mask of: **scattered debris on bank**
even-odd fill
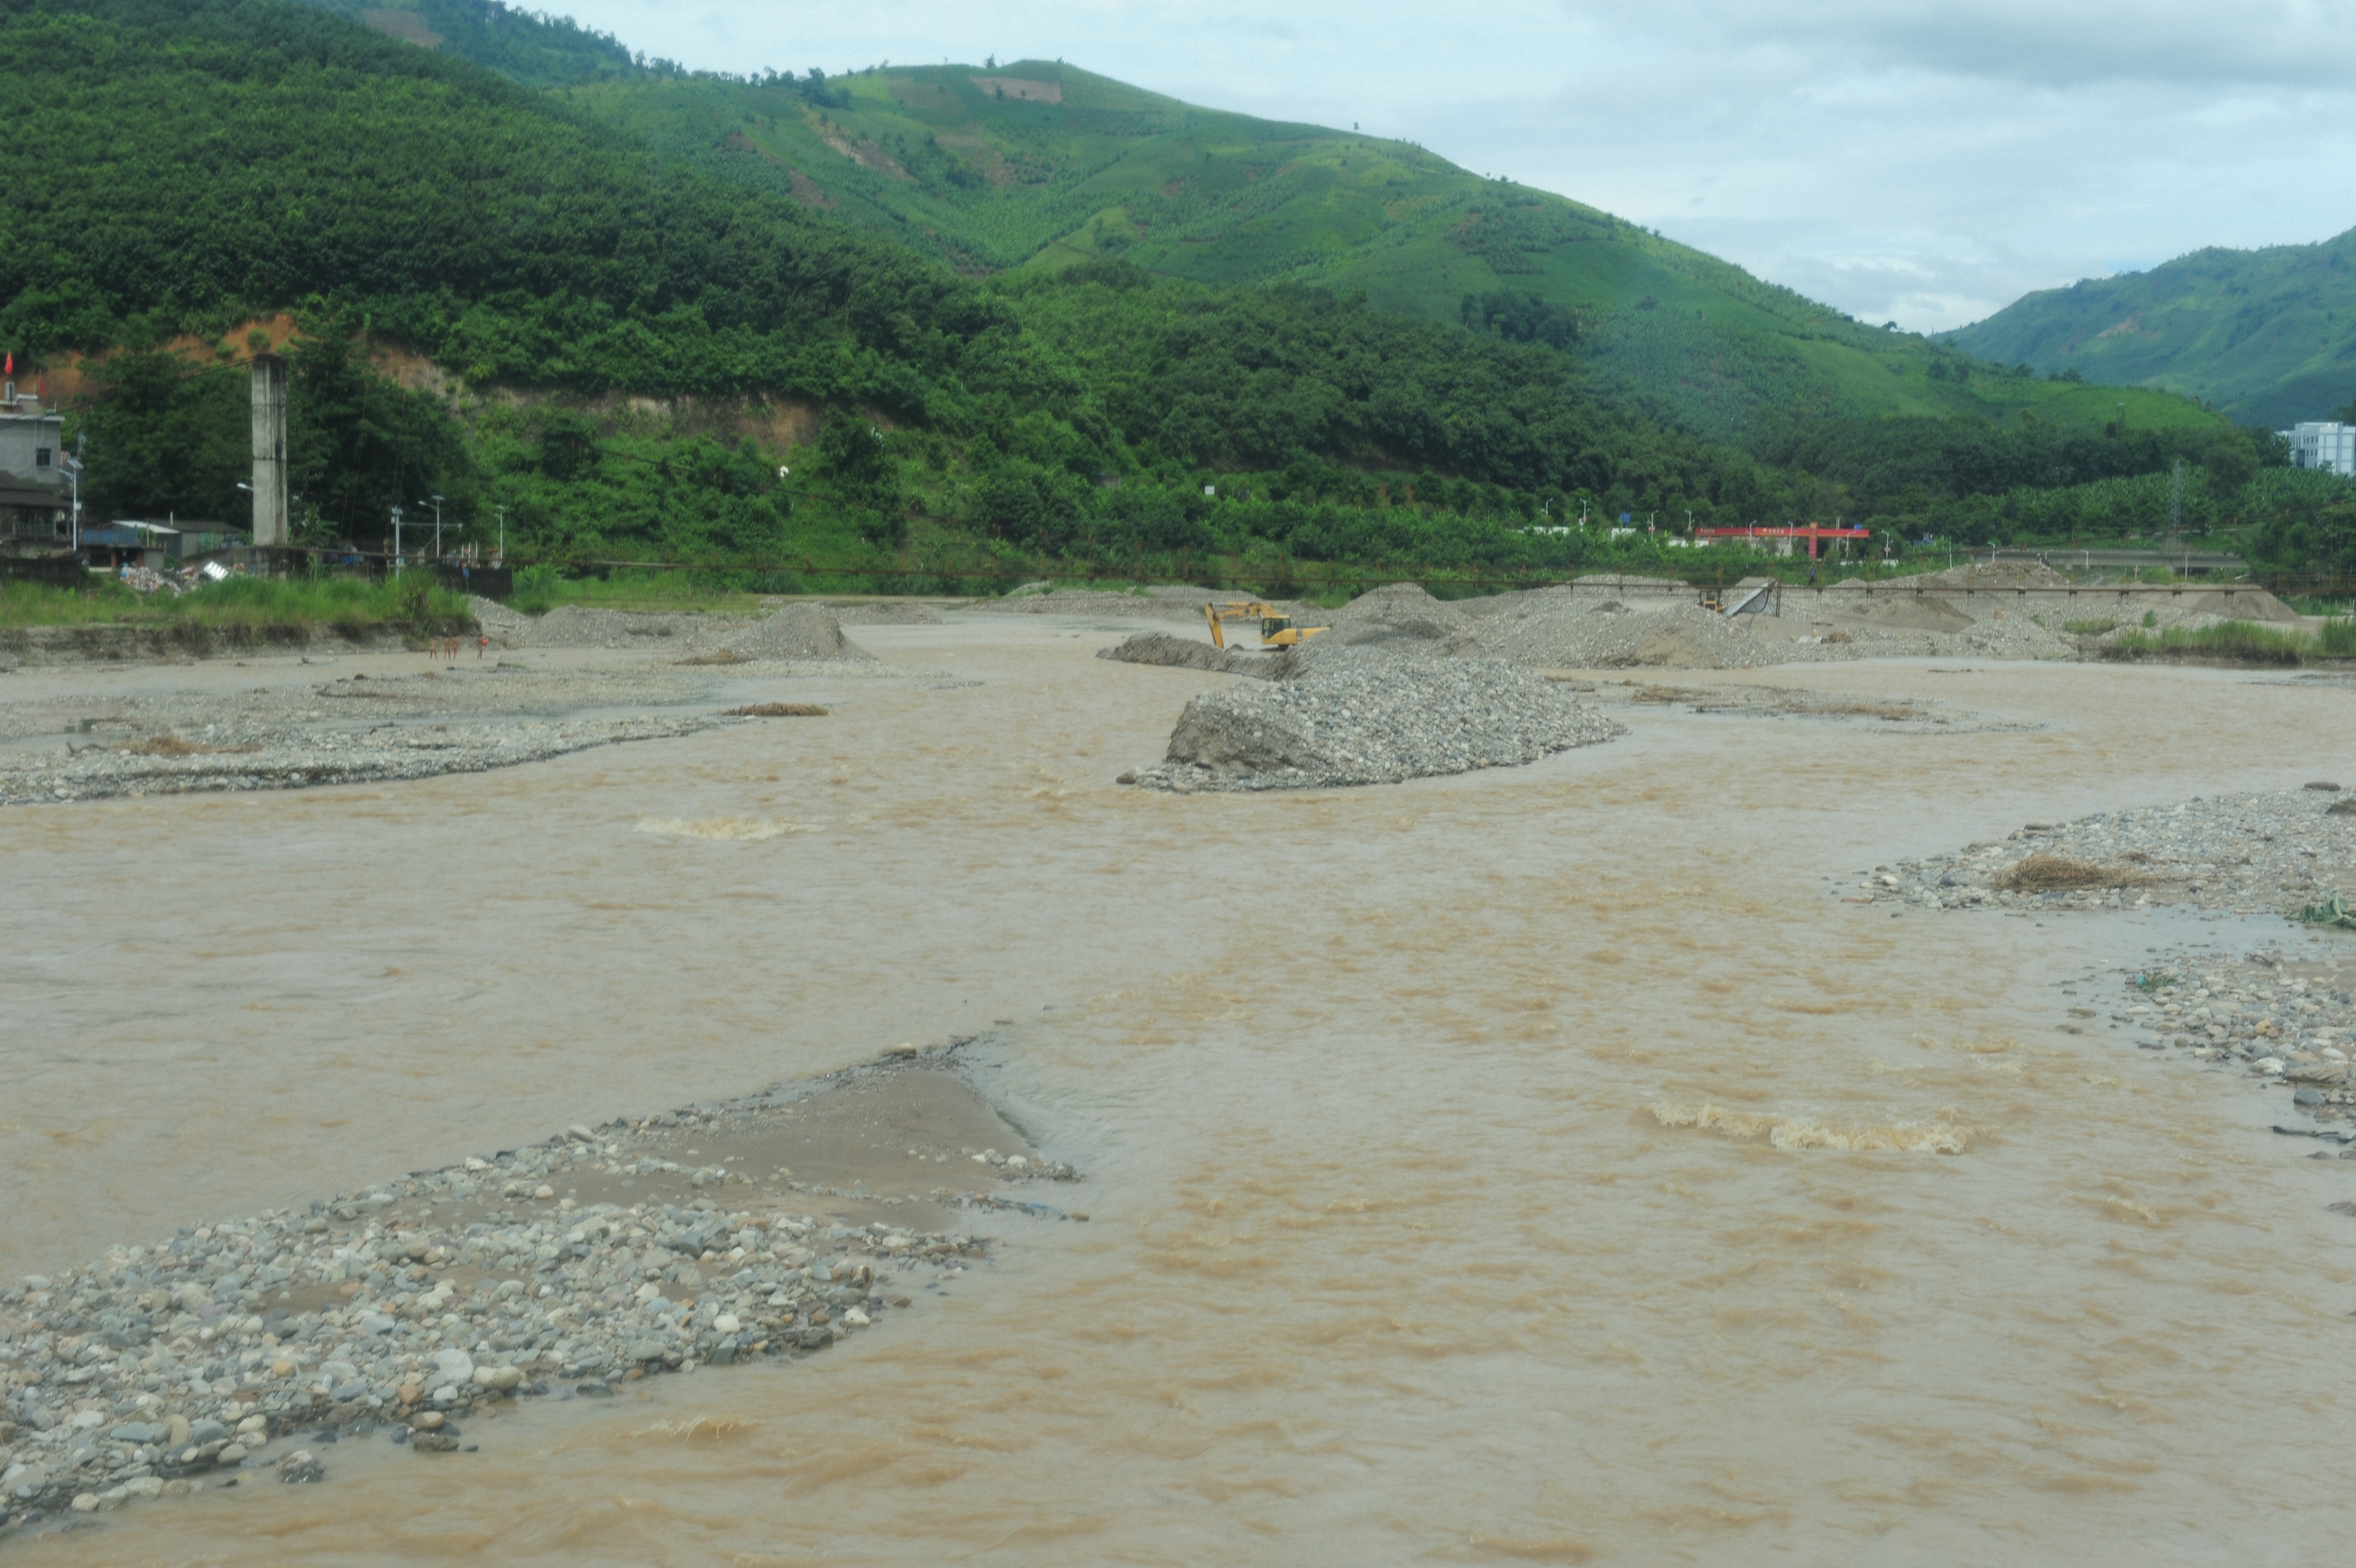
[[[26,1278],[0,1294],[0,1528],[248,1480],[315,1481],[332,1477],[333,1443],[378,1432],[423,1454],[472,1449],[509,1401],[605,1396],[618,1382],[761,1359],[803,1357],[889,1321],[988,1263],[993,1240],[975,1229],[990,1217],[1086,1219],[1024,1195],[1043,1185],[1079,1180],[1071,1165],[1041,1159],[971,1090],[955,1062],[969,1038],[728,1101],[568,1131],[549,1141],[244,1219],[187,1228],[161,1244],[116,1247],[88,1267]],[[872,1153],[882,1128],[896,1146]]]
[[[1527,763],[1555,752],[1609,740],[1622,731],[1553,683],[1498,660],[1402,660],[1374,650],[1342,648],[1292,680],[1220,688],[1196,694],[1180,716],[1163,765],[1129,777],[1132,782],[1176,791],[1288,789],[1372,784]]]
[[[1993,908],[2009,909],[2118,908],[2161,903],[2236,913],[2296,914],[2356,885],[2356,813],[2341,809],[2340,786],[2319,781],[2297,790],[2196,798],[2181,804],[2097,814],[2071,822],[2031,822],[2000,841],[1967,845],[1956,854],[1901,861],[1858,873],[1848,899],[1907,908]]]

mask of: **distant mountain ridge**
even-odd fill
[[[1970,371],[1923,338],[1877,328],[1596,209],[1530,188],[1483,179],[1412,144],[1196,107],[1053,60],[878,69],[834,77],[692,73],[635,56],[612,38],[484,0],[409,0],[388,8],[343,0],[307,3],[491,67],[662,153],[726,182],[780,196],[894,239],[970,274],[1049,268],[1116,258],[1199,283],[1323,286],[1393,314],[1577,349],[1600,389],[1701,432],[1731,436],[1826,415],[2011,418],[2025,409],[2062,426],[2094,427],[2115,417],[2116,392]],[[2197,424],[2207,416],[2168,397],[2130,398],[2130,417],[2146,426]]]
[[[2356,395],[2356,229],[2318,243],[2253,250],[2203,249],[2151,269],[2030,294],[1990,317],[1949,335],[1961,349],[1989,360],[2026,362],[2042,372],[2075,370],[2088,378],[2174,392],[2206,401],[2237,420],[2284,428],[2297,421],[2329,418]]]

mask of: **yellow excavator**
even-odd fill
[[[1295,628],[1290,618],[1260,600],[1205,604],[1205,615],[1215,647],[1225,650],[1224,623],[1231,621],[1257,619],[1259,623],[1260,646],[1264,649],[1293,648],[1310,638],[1330,628],[1323,627]]]

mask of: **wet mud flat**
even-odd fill
[[[976,1087],[965,1064],[975,1037],[890,1051],[882,1059],[746,1096],[592,1126],[263,1214],[187,1228],[159,1242],[114,1246],[95,1262],[0,1288],[0,1541],[141,1501],[244,1484],[332,1482],[336,1444],[372,1437],[432,1456],[480,1449],[518,1403],[609,1397],[617,1385],[658,1375],[818,1354],[847,1336],[883,1329],[988,1265],[1001,1226],[1087,1218],[1051,1199],[1080,1178],[1070,1165],[1045,1159]]]

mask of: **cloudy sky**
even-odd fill
[[[1159,0],[884,0],[828,8],[709,0],[658,7],[639,0],[548,6],[688,66],[733,70],[1053,58],[1197,103],[1415,140],[1474,172],[1504,176],[1597,205],[1869,319],[1932,331],[1975,321],[2029,290],[2149,265],[2193,248],[2315,242],[2356,225],[2356,1],[1954,0],[1936,5],[1837,0],[1774,6],[1715,0],[1505,0],[1457,8],[1388,0],[1303,0],[1278,8]]]

